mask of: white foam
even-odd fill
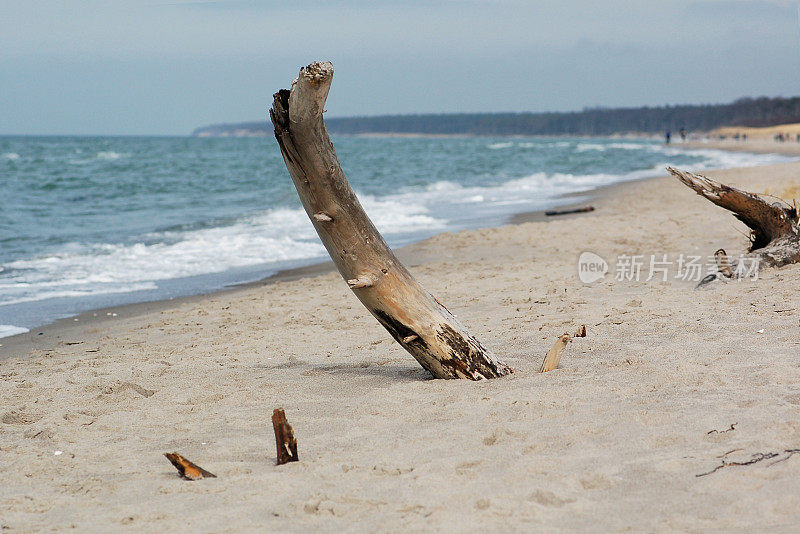
[[[628,150],[640,150],[644,147],[650,146],[649,145],[637,143],[632,143],[616,142],[605,145],[610,148]]]
[[[300,209],[278,209],[239,220],[233,225],[182,232],[163,232],[142,236],[149,244],[142,242],[130,244],[98,244],[88,245],[73,243],[63,247],[56,253],[10,262],[3,265],[11,271],[0,280],[0,306],[56,298],[130,292],[156,288],[156,281],[225,272],[232,269],[258,266],[277,262],[324,257],[325,251],[304,211]],[[388,236],[428,229],[444,228],[445,222],[432,217],[423,205],[410,203],[402,199],[378,198],[361,194],[361,202],[381,232]]]
[[[487,148],[494,150],[508,148],[513,146],[513,142],[502,142],[498,143],[495,143],[487,145]]]
[[[19,159],[20,157],[21,156],[17,153],[13,152],[2,153],[2,157],[6,159],[11,161],[15,161]]]
[[[605,151],[608,145],[589,143],[578,143],[574,149],[576,152],[597,151]]]
[[[119,153],[112,151],[101,151],[96,154],[96,158],[102,160],[113,161],[121,158],[131,156],[127,153]]]
[[[13,336],[29,332],[29,329],[21,327],[10,325],[4,325],[0,324],[0,338]]]

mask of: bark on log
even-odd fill
[[[748,226],[751,230],[751,243],[750,252],[769,265],[778,267],[789,264],[800,262],[800,226],[797,209],[784,201],[770,203],[756,195],[722,184],[704,176],[676,169],[672,167],[666,167],[669,172],[697,193],[714,203],[734,213],[734,216]]]
[[[306,212],[339,271],[357,297],[372,314],[409,353],[436,378],[467,378],[475,380],[503,376],[513,371],[498,359],[469,333],[443,305],[419,285],[395,256],[364,211],[345,177],[325,127],[322,115],[333,76],[333,68],[330,62],[317,62],[303,68],[289,90],[281,90],[274,95],[274,101],[270,114],[276,136],[285,162]]]

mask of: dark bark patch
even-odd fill
[[[427,343],[413,330],[394,317],[382,310],[376,309],[373,314],[383,326],[387,329],[394,339],[403,345],[414,346],[421,348],[427,348]],[[403,340],[411,336],[417,336],[414,340],[408,343],[404,343]]]

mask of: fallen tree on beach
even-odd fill
[[[322,116],[333,75],[333,65],[328,62],[315,62],[302,69],[290,89],[277,91],[270,114],[275,134],[285,162],[306,212],[340,273],[356,296],[402,347],[436,378],[468,378],[474,380],[504,376],[512,372],[511,368],[497,359],[435,298],[421,286],[395,256],[363,209],[345,176],[325,127]]]
[[[701,175],[668,167],[669,172],[697,193],[717,205],[730,211],[751,230],[749,256],[758,260],[758,262],[777,267],[800,262],[800,222],[796,200],[792,205],[785,200],[775,197],[768,201],[758,195],[731,187]],[[715,256],[721,273],[729,279],[736,270],[735,262],[732,267],[723,250],[718,250]]]

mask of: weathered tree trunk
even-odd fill
[[[669,167],[666,169],[683,183],[708,200],[734,213],[735,217],[751,228],[751,243],[750,252],[768,265],[779,267],[788,264],[800,262],[800,225],[797,208],[784,201],[771,204],[755,195],[720,183],[703,176]],[[729,264],[726,271],[730,271]]]
[[[421,365],[437,378],[467,378],[475,380],[503,376],[513,371],[497,359],[471,335],[442,304],[420,286],[395,256],[364,211],[345,177],[325,127],[322,116],[333,75],[331,62],[311,64],[301,70],[291,89],[276,92],[270,114],[283,157],[303,205],[322,241],[341,274],[362,303],[404,348],[414,356]]]

